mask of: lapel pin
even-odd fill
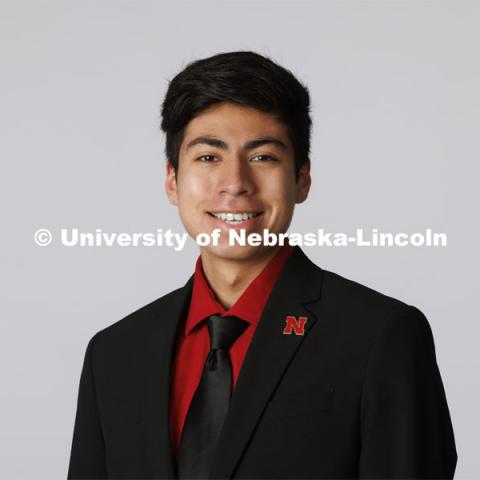
[[[285,335],[290,335],[293,333],[296,335],[304,335],[305,325],[308,319],[308,317],[301,316],[297,318],[297,317],[291,315],[287,315],[285,321],[285,325],[282,333]]]

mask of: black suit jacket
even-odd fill
[[[295,247],[273,289],[242,366],[218,446],[211,478],[453,478],[457,458],[453,432],[443,386],[437,365],[432,334],[428,321],[418,309],[316,266],[305,255],[300,248]],[[184,286],[153,302],[94,335],[87,347],[80,383],[68,478],[133,478],[138,479],[175,478],[175,464],[172,458],[168,425],[171,366],[177,332],[183,327],[191,294],[193,275]],[[303,334],[283,334],[286,315],[308,317]]]

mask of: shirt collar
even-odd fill
[[[188,336],[197,325],[210,315],[217,314],[224,316],[235,316],[255,325],[258,323],[271,292],[288,258],[294,248],[288,244],[283,246],[249,285],[231,308],[227,310],[218,302],[206,279],[202,268],[201,255],[197,258],[195,269],[191,300],[184,334]]]

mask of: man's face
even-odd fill
[[[228,231],[245,229],[247,235],[253,232],[262,233],[265,228],[274,233],[286,232],[292,219],[295,203],[301,203],[306,199],[310,186],[309,163],[302,167],[299,180],[295,181],[293,148],[285,125],[277,120],[275,116],[252,108],[229,103],[220,103],[209,108],[193,119],[187,124],[179,155],[179,164],[177,176],[169,164],[167,168],[166,190],[171,203],[178,206],[181,219],[188,233],[195,239],[198,234],[204,232],[210,234],[216,227],[222,231],[218,246],[200,247],[203,254],[234,260],[242,260],[263,254],[269,246],[228,245]]]

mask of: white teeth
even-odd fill
[[[223,212],[219,213],[212,213],[213,216],[229,223],[235,224],[240,223],[244,221],[254,217],[258,215],[258,213],[236,213],[226,212]]]

